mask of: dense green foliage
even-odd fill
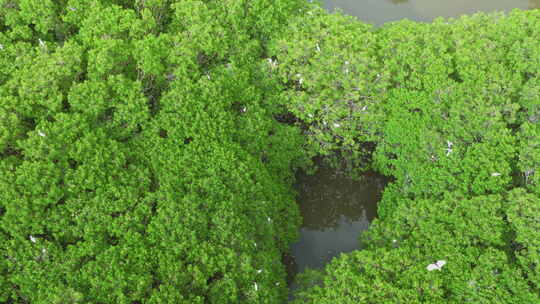
[[[483,14],[425,24],[403,21],[376,28],[340,14],[331,14],[305,1],[266,0],[186,1],[158,0],[0,0],[0,303],[283,303],[287,297],[286,274],[280,258],[296,237],[300,219],[292,188],[295,168],[310,166],[310,157],[321,154],[336,165],[343,159],[353,174],[370,167],[395,179],[384,191],[377,220],[361,238],[365,250],[342,255],[322,270],[303,273],[303,287],[296,294],[296,303],[540,303],[540,21],[540,11],[514,11],[510,14]],[[439,260],[448,262],[441,270],[427,271],[426,266]]]
[[[281,263],[281,255],[296,236],[300,219],[291,188],[293,174],[292,167],[305,162],[301,147],[303,142],[299,129],[279,122],[274,117],[284,114],[276,90],[277,82],[266,76],[260,60],[267,39],[294,9],[289,1],[189,1],[20,1],[2,0],[0,22],[0,104],[1,108],[0,235],[0,303],[282,303],[287,295],[284,267]]]
[[[309,140],[326,153],[333,154],[336,148],[361,152],[365,142],[375,142],[371,166],[380,172],[396,179],[386,189],[378,209],[378,218],[361,238],[364,250],[340,256],[322,271],[309,271],[303,275],[304,288],[296,293],[297,303],[466,303],[540,303],[540,225],[540,199],[538,191],[539,150],[540,62],[540,11],[514,11],[510,14],[479,14],[454,20],[439,19],[429,24],[402,21],[374,29],[339,14],[329,15],[318,8],[314,11],[292,21],[290,34],[277,41],[273,50],[282,63],[277,74],[282,77],[300,72],[304,78],[302,84],[284,91],[291,99],[290,110],[307,122],[316,121],[310,127]],[[447,262],[441,270],[428,271],[427,266],[439,260]]]

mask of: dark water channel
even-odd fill
[[[346,14],[358,17],[362,21],[378,25],[388,22],[400,20],[404,18],[417,21],[428,22],[437,17],[456,17],[466,14],[470,14],[481,11],[485,12],[498,11],[509,11],[514,8],[525,9],[531,9],[540,8],[540,0],[323,0],[324,7],[332,12],[336,8],[341,8]]]
[[[358,181],[348,178],[346,173],[342,173],[334,169],[320,165],[320,169],[312,176],[302,172],[297,175],[296,189],[298,193],[297,202],[299,206],[303,221],[298,242],[291,245],[291,256],[288,264],[293,275],[302,271],[307,267],[312,268],[321,268],[333,258],[344,252],[349,252],[360,248],[359,237],[360,233],[368,228],[369,224],[376,215],[377,205],[388,179],[373,172],[368,172]],[[295,283],[290,287],[295,289]]]

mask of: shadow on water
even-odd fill
[[[362,231],[366,230],[376,215],[377,204],[389,179],[374,172],[366,172],[358,182],[349,178],[345,174],[321,164],[319,170],[312,176],[300,171],[297,175],[296,189],[298,193],[297,201],[303,220],[298,241],[290,246],[291,251],[290,255],[284,255],[283,263],[288,267],[290,288],[294,290],[296,285],[293,281],[294,276],[307,268],[321,268],[333,258],[342,253],[360,249],[359,236]]]

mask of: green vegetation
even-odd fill
[[[507,16],[500,14],[480,14],[455,20],[437,20],[429,25],[404,21],[372,29],[350,18],[317,11],[294,20],[290,26],[293,33],[276,42],[275,55],[284,63],[280,70],[281,76],[306,70],[302,87],[285,91],[293,99],[291,111],[303,118],[314,112],[318,119],[307,138],[330,154],[337,148],[361,151],[364,142],[375,142],[371,166],[383,174],[395,177],[395,181],[386,188],[378,210],[378,218],[361,238],[365,250],[342,255],[321,271],[311,271],[303,275],[303,288],[297,294],[297,303],[540,303],[540,199],[538,191],[539,146],[538,135],[540,116],[540,11],[515,11]],[[428,271],[427,266],[440,260],[447,262],[440,270]],[[314,74],[320,71],[332,76],[322,81]],[[343,127],[352,139],[342,135]],[[331,128],[337,122],[341,128]]]
[[[514,11],[509,14],[481,14],[426,24],[402,21],[375,28],[339,13],[331,14],[302,0],[228,0],[224,1],[120,0],[0,0],[0,303],[284,303],[287,298],[286,274],[280,258],[297,235],[300,218],[292,186],[297,168],[312,169],[311,157],[318,155],[355,175],[369,168],[394,177],[379,205],[378,218],[360,239],[365,249],[337,257],[324,270],[302,273],[302,288],[295,293],[295,303],[540,303],[540,31],[540,11]],[[426,267],[440,259],[447,262],[440,270],[428,271]]]

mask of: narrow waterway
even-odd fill
[[[324,6],[327,10],[332,11],[337,8],[341,8],[346,14],[358,17],[362,21],[378,25],[388,22],[400,20],[404,18],[417,21],[428,22],[432,21],[435,17],[442,17],[449,18],[477,12],[505,11],[507,12],[514,8],[525,9],[531,9],[540,8],[540,0],[323,0]]]

